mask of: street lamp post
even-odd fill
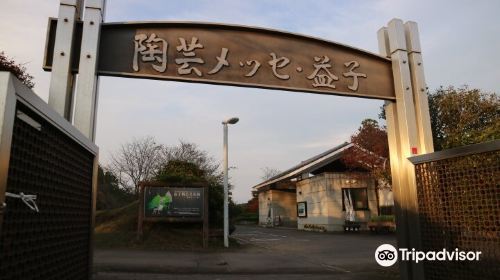
[[[224,159],[223,163],[224,175],[224,245],[226,248],[229,247],[228,234],[229,236],[229,226],[228,203],[228,124],[235,124],[240,120],[236,117],[227,119],[222,122],[223,126],[223,141]]]

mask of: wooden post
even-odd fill
[[[398,247],[420,249],[420,230],[414,165],[407,158],[423,151],[420,144],[425,142],[420,141],[415,108],[412,81],[407,50],[405,30],[402,20],[394,19],[388,23],[388,28],[379,30],[379,44],[382,54],[391,57],[396,97],[396,102],[386,104],[386,111],[391,163],[391,168],[393,179],[394,196],[398,221]],[[421,264],[400,262],[402,279],[424,279],[423,268]]]
[[[210,187],[207,186],[203,187],[204,194],[203,192],[204,197],[203,210],[203,248],[208,248],[209,244],[209,188]]]
[[[400,172],[401,148],[399,134],[397,110],[396,109],[396,103],[391,101],[386,101],[384,106],[386,118],[386,124],[387,128],[390,163],[391,168],[392,186],[394,201],[397,232],[397,242],[398,248],[408,248],[408,241],[406,237],[409,235],[406,223],[406,210],[404,206],[404,195],[401,190],[402,186]],[[390,54],[388,36],[386,27],[382,27],[377,33],[378,37],[379,49],[380,54],[389,58],[390,58]],[[399,262],[400,276],[402,280],[408,280],[409,268],[407,262]]]
[[[419,139],[419,154],[431,153],[434,152],[432,133],[431,127],[426,83],[425,79],[418,27],[417,22],[405,22],[405,32],[409,58],[409,63],[412,81],[415,106],[416,118]]]
[[[98,85],[97,66],[100,30],[100,26],[103,21],[105,6],[105,0],[85,0],[85,12],[83,26],[80,58],[78,84],[75,99],[73,123],[83,134],[93,141],[95,141],[95,127],[97,107],[98,91]]]
[[[60,3],[54,48],[54,52],[48,102],[51,107],[62,116],[69,121],[71,121],[71,108],[73,97],[74,84],[76,78],[72,71],[73,50],[72,47],[74,37],[76,21],[79,20],[82,14],[82,0],[61,0]]]
[[[144,209],[144,184],[140,183],[139,188],[139,201],[138,206],[139,204],[138,215],[137,235],[137,239],[138,241],[142,241],[143,239],[143,229]]]

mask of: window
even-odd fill
[[[350,192],[350,194],[353,204],[354,211],[355,210],[369,210],[368,203],[368,199],[367,188],[342,188],[342,210],[345,211],[345,207],[346,203],[345,204],[346,194],[348,198]]]

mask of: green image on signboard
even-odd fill
[[[172,196],[171,194],[168,190],[167,193],[163,196],[162,197],[159,193],[148,202],[148,209],[153,211],[154,212],[162,212],[164,208],[167,211],[172,201]]]
[[[146,187],[144,191],[144,211],[145,217],[157,218],[172,217],[202,217],[203,215],[204,190],[201,188],[167,187]]]

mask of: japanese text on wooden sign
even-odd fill
[[[375,54],[331,42],[305,36],[265,29],[227,25],[192,23],[154,22],[150,23],[107,23],[102,25],[101,31],[97,74],[102,75],[210,83],[309,92],[327,94],[356,96],[389,100],[394,100],[394,92],[391,61]],[[51,32],[49,31],[48,51],[46,69],[50,69],[50,59],[54,54],[50,41]]]

